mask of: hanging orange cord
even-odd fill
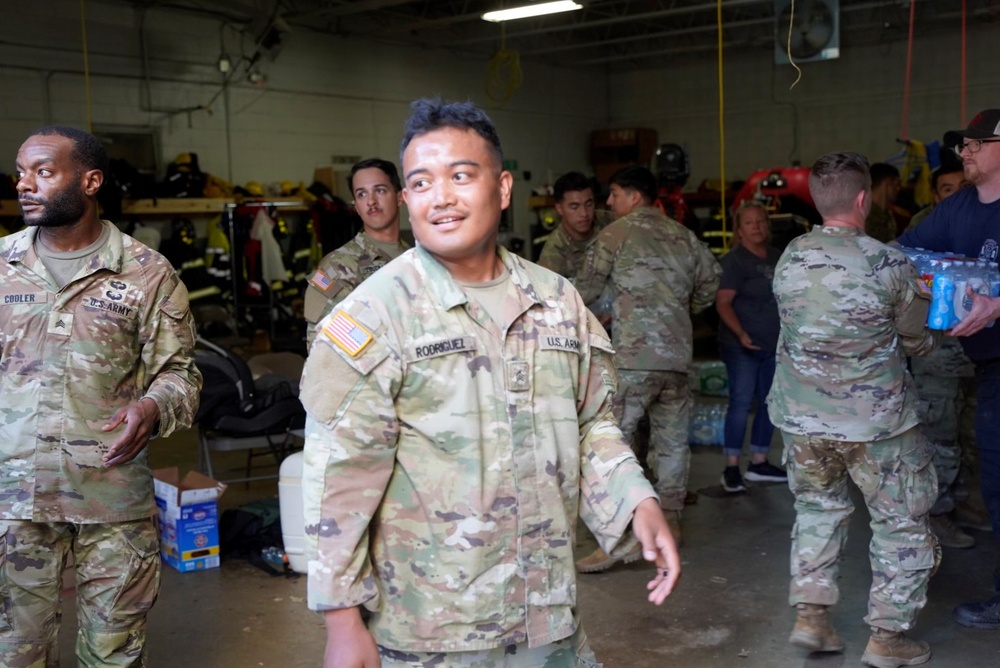
[[[910,10],[906,68],[904,87],[901,133],[901,139],[905,141],[909,139],[908,129],[912,64],[916,0],[910,0]]]

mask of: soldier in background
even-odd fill
[[[968,548],[975,545],[975,537],[961,530],[955,521],[956,501],[954,491],[962,463],[962,452],[959,443],[959,419],[967,389],[963,380],[974,378],[974,365],[964,353],[960,343],[955,337],[945,337],[930,355],[912,358],[911,368],[920,398],[921,423],[926,437],[934,444],[935,452],[933,460],[938,480],[938,497],[930,512],[930,527],[943,547]],[[932,173],[931,186],[935,205],[967,185],[961,163],[953,160],[944,164]],[[931,205],[914,215],[907,229],[912,229],[933,210]],[[980,523],[979,528],[989,531],[988,520],[984,528]]]
[[[688,433],[692,400],[687,376],[693,350],[693,331],[690,315],[701,311],[713,304],[722,269],[709,250],[691,231],[665,216],[654,204],[657,197],[657,180],[644,166],[626,167],[612,176],[608,203],[616,221],[601,231],[587,252],[585,265],[578,275],[576,285],[586,304],[594,301],[607,286],[611,293],[615,364],[622,384],[615,400],[615,412],[624,435],[631,443],[639,420],[648,412],[650,423],[650,467],[657,478],[655,489],[678,543],[681,539],[680,518],[685,500],[690,461]],[[616,558],[599,550],[578,562],[578,568],[586,573],[605,570],[626,557]]]
[[[352,167],[347,179],[356,210],[363,222],[363,228],[352,240],[325,256],[308,282],[304,302],[304,316],[308,324],[307,342],[310,346],[316,335],[315,325],[327,315],[361,283],[407,249],[408,245],[400,239],[400,207],[402,203],[402,187],[395,164],[378,158],[371,158],[359,162]]]
[[[947,132],[944,137],[945,146],[952,148],[962,161],[965,175],[972,187],[962,189],[936,206],[933,212],[916,229],[907,231],[897,240],[903,245],[956,253],[996,263],[1000,251],[1000,109],[985,109],[974,117],[965,129]],[[976,294],[969,288],[967,295],[974,304],[966,316],[950,333],[960,339],[965,352],[975,365],[977,400],[975,414],[975,428],[981,491],[995,537],[1000,537],[1000,421],[997,414],[1000,394],[1000,326],[988,327],[1000,314],[1000,299]],[[975,628],[1000,630],[1000,563],[993,572],[993,591],[987,600],[968,602],[957,607],[952,614],[959,624]]]
[[[147,666],[144,625],[159,590],[160,560],[152,480],[146,447],[151,438],[191,426],[202,381],[193,359],[194,329],[186,291],[167,259],[98,218],[96,196],[108,167],[108,156],[95,136],[70,127],[46,127],[27,138],[17,156],[17,191],[26,229],[0,240],[0,428],[3,439],[0,462],[0,530],[5,549],[0,556],[4,593],[4,623],[0,632],[0,665],[15,668],[59,664],[58,636],[62,572],[69,556],[73,555],[79,628],[76,649],[79,666]]]
[[[869,236],[884,243],[888,243],[897,237],[897,224],[890,207],[896,200],[901,189],[901,177],[898,168],[888,163],[875,163],[870,167],[871,189],[871,209],[865,221],[865,233]]]
[[[939,547],[928,526],[928,512],[936,497],[936,476],[931,463],[933,449],[919,429],[916,392],[904,356],[930,353],[935,337],[925,326],[929,302],[921,290],[915,268],[899,250],[886,246],[863,233],[871,202],[871,183],[867,158],[855,153],[833,153],[821,157],[810,170],[810,192],[825,223],[791,242],[776,267],[774,286],[781,321],[776,375],[768,400],[769,411],[785,442],[789,486],[795,497],[796,521],[793,531],[790,603],[797,608],[797,619],[789,642],[812,651],[837,652],[845,647],[830,621],[827,609],[839,601],[838,564],[853,506],[846,487],[848,476],[859,486],[868,506],[873,534],[871,548],[872,583],[866,620],[872,631],[862,661],[868,665],[891,668],[922,663],[931,658],[928,643],[908,639],[902,632],[913,628],[918,611],[925,605],[928,582],[939,560]]]
[[[961,162],[955,160],[951,158],[931,173],[931,189],[934,203],[930,206],[924,208],[913,215],[906,229],[909,230],[915,228],[921,221],[932,213],[936,205],[962,188],[968,185]]]
[[[418,246],[357,288],[320,326],[303,374],[301,397],[308,413],[303,488],[309,571],[309,607],[323,612],[328,634],[325,666],[597,666],[578,618],[572,549],[577,519],[582,518],[610,554],[627,553],[638,538],[645,559],[658,563],[647,599],[658,605],[668,596],[679,574],[679,556],[655,496],[611,415],[611,402],[617,383],[608,337],[566,279],[508,253],[496,243],[502,210],[509,207],[513,177],[503,169],[499,139],[490,118],[470,103],[414,102],[401,148],[406,187],[404,193]],[[368,629],[361,623],[360,605],[373,612]]]
[[[569,172],[558,178],[553,187],[553,196],[556,210],[560,217],[560,224],[549,236],[538,259],[538,264],[567,278],[573,280],[583,263],[585,253],[591,242],[607,222],[606,217],[598,223],[593,190],[590,180],[580,172]]]

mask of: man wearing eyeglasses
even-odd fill
[[[992,262],[997,261],[1000,247],[1000,109],[987,109],[976,115],[965,129],[946,133],[944,139],[946,146],[953,146],[962,161],[965,177],[974,188],[964,188],[938,204],[930,215],[916,228],[905,232],[897,241],[902,245],[958,253]],[[981,490],[995,536],[1000,537],[1000,326],[986,327],[1000,316],[1000,298],[972,295],[973,308],[966,318],[949,333],[960,337],[964,350],[974,363],[977,383],[977,406],[975,420],[976,441],[979,452]],[[962,604],[954,610],[954,618],[959,624],[975,628],[1000,629],[1000,567],[993,573],[996,592],[988,601]]]
[[[304,316],[308,323],[307,342],[310,347],[315,336],[315,325],[327,315],[361,283],[407,249],[408,245],[400,239],[400,207],[402,203],[402,187],[395,164],[375,157],[357,162],[352,168],[347,179],[356,210],[363,222],[363,229],[349,242],[325,256],[310,279],[305,295]]]

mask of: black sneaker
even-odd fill
[[[738,466],[727,466],[724,470],[721,481],[722,486],[725,491],[731,493],[745,492],[746,488],[743,482]]]
[[[1000,629],[1000,595],[981,603],[968,603],[956,607],[953,612],[953,618],[960,625],[973,628],[984,629]]]
[[[752,463],[748,465],[746,479],[755,482],[787,482],[787,473],[783,470],[766,461],[758,464]]]

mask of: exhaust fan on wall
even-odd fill
[[[791,57],[797,63],[833,59],[839,57],[839,0],[775,0],[775,64],[789,64],[789,26],[791,22]]]

